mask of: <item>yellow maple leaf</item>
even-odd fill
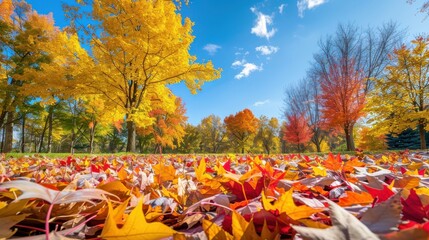
[[[142,200],[140,199],[136,207],[135,207],[127,218],[123,226],[119,229],[116,223],[114,211],[112,206],[110,202],[108,202],[109,212],[102,232],[100,237],[104,239],[125,239],[130,240],[135,239],[148,240],[152,240],[170,237],[176,232],[171,228],[159,222],[149,223],[147,222],[142,210]]]
[[[172,181],[176,179],[176,169],[171,165],[165,165],[160,163],[158,164],[153,166],[153,169],[155,173],[155,179],[158,179],[158,182],[161,183],[168,181]]]
[[[234,237],[230,234],[224,230],[223,231],[222,227],[208,220],[203,219],[202,224],[203,229],[206,234],[208,239],[215,239],[230,240],[234,240]]]
[[[269,201],[263,192],[262,195],[262,203],[265,210],[271,210],[275,211],[278,210],[280,214],[285,212],[291,219],[296,220],[307,218],[313,214],[322,211],[322,209],[317,209],[306,206],[307,205],[296,206],[294,202],[292,197],[293,189],[290,190],[281,195],[275,203],[273,204],[270,203],[270,199]]]

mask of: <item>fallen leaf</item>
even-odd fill
[[[372,208],[368,209],[361,217],[361,222],[369,228],[372,232],[380,234],[383,233],[387,233],[393,231],[392,229],[397,228],[400,222],[401,212],[402,212],[401,197],[400,199],[401,194],[397,193],[386,201],[378,204]]]
[[[333,226],[329,228],[325,229],[310,228],[306,227],[297,226],[293,225],[292,227],[305,239],[318,240],[349,240],[356,239],[375,240],[379,240],[378,236],[373,233],[361,222],[355,217],[351,214],[333,202],[328,200],[332,224]]]
[[[366,192],[358,193],[350,191],[347,191],[345,192],[346,196],[344,197],[339,198],[339,203],[337,203],[341,206],[349,206],[359,204],[363,205],[367,205],[373,202],[374,199],[373,198],[370,194]]]
[[[2,183],[0,187],[5,188],[13,188],[21,190],[23,192],[15,201],[34,198],[42,199],[52,204],[61,204],[77,202],[82,202],[86,201],[91,202],[91,200],[105,200],[107,195],[114,196],[114,195],[102,190],[98,189],[91,189],[71,190],[65,189],[62,191],[53,190],[45,187],[39,184],[27,181],[20,180],[11,181]]]
[[[322,211],[322,209],[317,209],[309,207],[305,205],[296,206],[292,197],[293,191],[292,189],[282,194],[272,205],[266,197],[264,193],[262,193],[262,202],[264,209],[268,211],[271,210],[275,211],[279,211],[279,213],[286,213],[291,219],[296,220],[309,217],[313,214]]]
[[[133,239],[152,240],[164,238],[173,236],[173,234],[177,232],[173,230],[173,229],[163,224],[158,222],[150,223],[147,222],[142,210],[142,200],[139,200],[138,204],[132,211],[121,228],[118,227],[116,223],[114,211],[112,207],[110,202],[108,202],[109,209],[109,213],[107,217],[100,237],[104,239],[125,239],[129,240]]]

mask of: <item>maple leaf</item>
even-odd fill
[[[5,239],[9,238],[14,235],[17,231],[18,229],[13,230],[13,231],[9,229],[12,227],[16,224],[24,220],[29,214],[21,214],[19,215],[10,216],[4,217],[0,217],[0,223],[1,221],[0,228],[0,237],[1,239]]]
[[[341,169],[343,165],[343,163],[340,154],[338,154],[335,158],[334,155],[331,153],[330,152],[327,158],[323,163],[322,165],[328,169],[335,171],[337,171]]]
[[[390,198],[390,197],[394,195],[394,193],[388,186],[384,185],[383,184],[383,189],[377,189],[364,185],[363,185],[365,188],[371,195],[374,199],[377,198],[377,201],[378,203],[383,202]]]
[[[377,240],[380,238],[373,233],[361,222],[355,217],[351,214],[333,202],[329,200],[326,201],[329,203],[329,208],[331,217],[332,227],[324,229],[313,228],[297,226],[293,225],[292,227],[305,239],[324,240],[343,240],[358,239],[373,240]]]
[[[292,197],[293,189],[290,190],[281,195],[276,202],[272,205],[263,192],[262,195],[262,203],[265,210],[270,211],[270,210],[275,211],[279,211],[279,213],[286,213],[291,219],[296,220],[309,217],[313,214],[322,211],[322,209],[316,209],[309,207],[305,205],[300,206],[296,206],[294,202]]]
[[[121,228],[118,228],[116,221],[119,211],[114,211],[112,206],[110,202],[108,202],[109,212],[105,222],[104,227],[100,236],[104,239],[133,239],[152,240],[164,238],[172,236],[176,231],[169,227],[161,223],[157,222],[149,223],[147,222],[142,210],[142,200],[140,199],[136,207],[132,211]]]
[[[202,223],[202,227],[207,236],[208,239],[231,240],[235,240],[233,236],[229,233],[222,229],[222,227],[211,221],[203,219]]]
[[[419,197],[414,189],[411,189],[410,193],[407,199],[401,199],[401,202],[403,206],[403,218],[406,219],[417,222],[418,223],[422,223],[426,221],[426,220],[429,216],[429,205],[423,206],[423,205]]]
[[[350,206],[355,204],[359,204],[366,205],[372,203],[374,199],[373,198],[370,194],[366,192],[358,193],[350,191],[346,191],[346,196],[344,197],[339,198],[339,205],[342,206]]]
[[[171,165],[166,166],[166,165],[160,163],[158,164],[153,166],[153,170],[155,171],[155,175],[154,178],[159,180],[157,182],[161,184],[167,181],[171,181],[175,179],[176,171],[176,169]]]
[[[414,239],[429,239],[429,222],[427,222],[423,224],[419,224],[411,228],[397,232],[390,233],[382,236],[382,240],[393,240]]]
[[[112,194],[100,189],[89,189],[71,190],[66,188],[62,191],[53,190],[36,183],[31,182],[22,180],[11,181],[2,183],[0,187],[5,188],[15,188],[20,190],[23,192],[15,201],[34,198],[42,199],[52,204],[61,204],[77,202],[84,202],[86,201],[91,202],[91,200],[105,200],[107,195],[116,196]]]
[[[361,217],[361,222],[367,226],[372,232],[377,233],[387,233],[392,231],[392,229],[396,228],[400,222],[400,218],[402,210],[402,206],[400,200],[400,193],[397,193],[386,201],[378,204],[372,208],[368,209]]]

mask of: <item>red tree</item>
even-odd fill
[[[310,141],[313,135],[312,129],[310,127],[308,123],[308,119],[302,114],[293,113],[286,116],[287,120],[284,129],[283,135],[283,139],[292,144],[297,145],[298,152],[302,152],[300,151],[303,150],[303,146]]]
[[[353,128],[358,119],[363,116],[363,110],[365,102],[365,80],[361,72],[361,71],[355,69],[354,61],[347,59],[343,59],[338,63],[334,63],[330,65],[328,73],[323,75],[320,79],[320,84],[322,93],[319,99],[322,107],[322,116],[325,122],[325,128],[343,129],[346,138],[347,150],[352,151],[355,149],[353,138]]]

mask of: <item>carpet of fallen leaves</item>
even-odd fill
[[[170,155],[75,157],[52,159],[41,157],[0,158],[0,238],[51,239],[164,239],[375,239],[429,239],[429,153],[410,153],[406,151],[400,153],[340,155],[330,154],[325,156],[283,155]]]

